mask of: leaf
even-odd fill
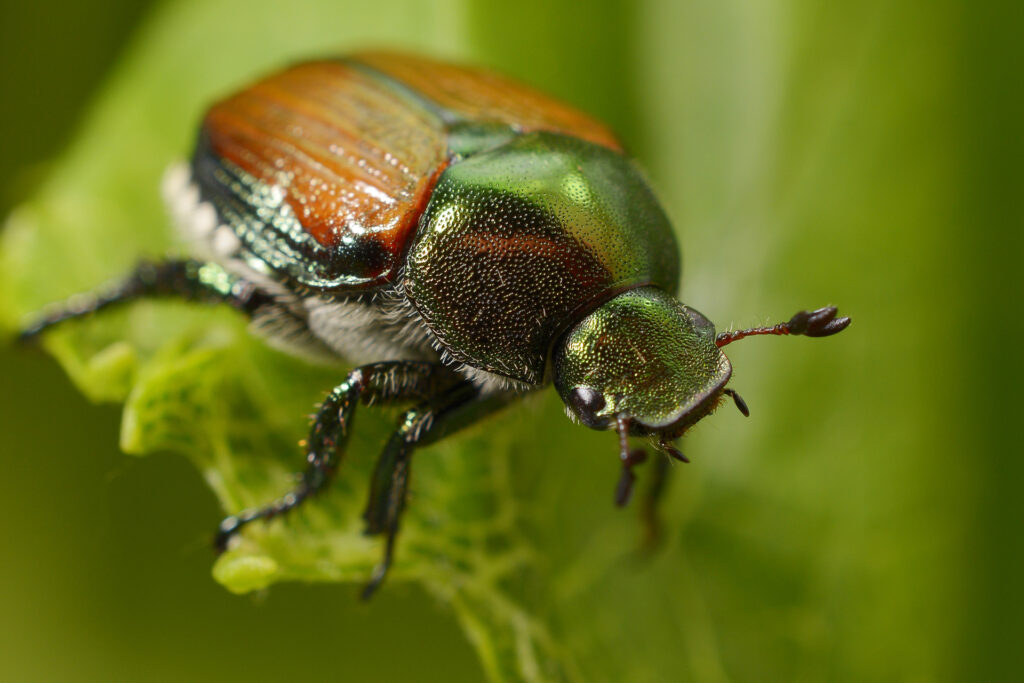
[[[695,464],[675,467],[664,505],[666,541],[653,555],[638,552],[642,532],[634,510],[623,513],[611,505],[618,470],[614,438],[570,425],[551,391],[530,398],[462,434],[416,454],[412,496],[390,582],[417,581],[450,606],[493,680],[816,680],[842,670],[857,680],[898,678],[885,664],[897,655],[885,644],[873,659],[862,656],[864,606],[853,598],[889,575],[870,564],[857,502],[869,477],[852,456],[865,450],[856,435],[834,444],[841,422],[867,422],[865,403],[852,388],[844,396],[851,417],[836,418],[834,403],[811,395],[857,385],[862,349],[840,342],[805,352],[790,350],[737,351],[734,360],[755,417],[748,423],[731,410],[704,423],[683,445]],[[249,0],[176,0],[166,3],[138,36],[45,187],[9,218],[0,254],[0,314],[10,328],[44,305],[116,277],[140,257],[185,251],[168,228],[156,191],[164,167],[187,154],[197,117],[211,99],[286,61],[380,42],[491,64],[541,84],[625,128],[685,233],[687,298],[723,325],[767,311],[779,316],[828,301],[793,301],[780,280],[793,275],[779,264],[804,258],[803,290],[827,293],[833,265],[792,244],[813,236],[809,181],[843,145],[828,137],[828,121],[842,120],[844,98],[788,83],[787,46],[815,33],[791,10],[714,4],[682,10],[656,1],[628,10],[616,3],[596,3],[580,18],[572,2],[526,2],[511,8],[451,0],[429,7],[415,0],[383,0],[367,5],[294,0],[287,5]],[[249,334],[234,313],[171,302],[143,302],[48,332],[44,342],[83,391],[94,400],[124,402],[121,447],[136,456],[169,449],[185,455],[200,469],[227,512],[267,502],[289,489],[303,460],[297,442],[307,432],[307,416],[346,368],[311,365],[275,352]],[[364,538],[359,520],[373,458],[394,425],[395,414],[363,408],[339,478],[329,492],[285,518],[247,528],[239,545],[216,560],[212,575],[232,592],[254,591],[284,580],[363,583],[381,554],[380,539]],[[867,11],[832,19],[853,46],[871,43]],[[775,98],[791,87],[808,98],[788,113]],[[807,110],[823,113],[790,140],[785,135]],[[804,153],[795,170],[774,154],[781,146]],[[857,66],[840,61],[840,73],[854,79]],[[933,630],[923,624],[915,638],[928,643]],[[891,535],[891,547],[913,534]]]

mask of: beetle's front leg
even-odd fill
[[[640,513],[644,534],[642,548],[647,551],[653,551],[661,544],[663,533],[663,523],[659,509],[659,505],[665,491],[670,465],[670,457],[656,452],[650,481],[643,497]]]
[[[351,371],[344,382],[331,391],[316,414],[306,444],[308,465],[299,484],[294,490],[268,505],[243,511],[222,520],[215,538],[215,548],[224,552],[230,540],[244,526],[258,519],[269,519],[290,511],[321,490],[331,481],[343,454],[350,432],[350,426],[358,404],[373,401],[383,403],[417,400],[442,392],[451,386],[463,383],[462,379],[440,364],[410,361],[393,361],[365,365]]]
[[[516,394],[500,394],[482,395],[476,386],[468,382],[464,382],[406,412],[378,460],[371,482],[369,498],[364,515],[367,535],[386,534],[383,559],[376,567],[370,580],[361,593],[362,599],[368,599],[382,583],[392,563],[395,542],[406,501],[410,476],[410,462],[415,448],[435,442],[507,405]]]
[[[621,416],[616,419],[616,430],[619,438],[620,454],[620,460],[622,464],[622,472],[615,491],[615,502],[617,506],[624,507],[630,500],[636,476],[633,472],[634,467],[646,461],[647,455],[643,448],[630,449],[628,441],[629,419]]]

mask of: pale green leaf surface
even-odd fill
[[[481,4],[381,1],[369,7],[298,0],[287,7],[239,0],[182,0],[167,3],[139,35],[48,183],[9,219],[0,256],[0,311],[11,326],[45,304],[112,279],[141,256],[180,251],[156,195],[163,168],[187,154],[195,122],[210,99],[287,60],[381,43],[488,62],[556,90],[559,78],[577,79],[565,96],[632,130],[627,132],[684,231],[686,298],[725,327],[828,302],[861,302],[861,317],[845,338],[823,342],[766,343],[735,351],[736,376],[756,415],[748,423],[732,410],[715,416],[683,444],[696,464],[678,468],[665,502],[667,541],[652,557],[636,552],[642,534],[634,511],[620,512],[610,504],[618,468],[613,438],[569,425],[553,392],[546,392],[416,456],[413,492],[390,582],[417,581],[449,605],[494,680],[835,680],[902,680],[908,671],[928,672],[948,631],[933,619],[917,624],[927,583],[914,585],[896,564],[920,563],[939,555],[907,512],[925,504],[920,490],[906,485],[928,466],[920,456],[906,458],[892,477],[852,424],[871,424],[870,382],[857,372],[877,359],[853,336],[879,293],[843,286],[858,257],[861,198],[815,182],[836,157],[848,162],[834,173],[862,179],[874,172],[870,147],[850,145],[836,129],[884,124],[853,119],[849,111],[859,80],[877,78],[878,7],[823,18],[847,39],[833,63],[806,65],[794,57],[814,35],[794,7],[644,3],[634,13],[600,4],[558,45],[572,12],[568,3],[522,8],[507,18]],[[344,367],[314,366],[268,349],[232,312],[148,301],[54,331],[44,341],[80,388],[94,400],[125,402],[121,447],[132,455],[174,450],[194,462],[228,512],[266,502],[288,490],[302,457],[298,445],[316,403],[343,375]],[[248,592],[282,581],[363,582],[380,555],[380,541],[363,537],[359,520],[370,469],[395,415],[363,409],[340,476],[330,491],[286,519],[247,528],[238,546],[216,560],[212,574],[231,591]],[[929,211],[922,198],[943,185],[922,160],[920,184],[907,198],[872,185],[876,201],[891,204],[891,217]],[[893,668],[896,644],[866,638],[875,621],[869,605],[888,605],[882,629],[902,632],[913,661]],[[881,423],[893,450],[927,438],[915,430]],[[818,250],[843,250],[853,262],[846,266],[813,258]],[[518,31],[538,39],[524,51],[502,37]],[[863,509],[868,489],[887,504]],[[797,260],[807,267],[795,272],[782,266]],[[878,317],[897,314],[876,304]],[[595,53],[601,69],[585,68]]]

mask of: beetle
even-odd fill
[[[288,67],[212,105],[202,120],[191,162],[173,167],[164,180],[164,195],[176,223],[192,240],[193,257],[141,263],[118,283],[50,310],[22,330],[28,340],[54,325],[141,297],[171,296],[199,302],[229,304],[251,317],[254,329],[284,348],[345,358],[356,365],[319,406],[305,444],[308,466],[294,490],[268,505],[232,514],[220,524],[214,545],[223,551],[247,524],[291,511],[329,484],[344,454],[351,421],[359,403],[412,404],[385,445],[373,472],[365,515],[366,533],[385,535],[383,556],[362,595],[370,596],[387,574],[407,497],[412,452],[552,383],[571,418],[592,429],[616,431],[622,471],[614,496],[618,505],[627,502],[643,449],[630,449],[628,437],[644,437],[666,456],[687,460],[673,443],[728,396],[746,416],[746,404],[727,384],[733,370],[721,347],[746,336],[767,334],[823,337],[838,333],[851,322],[833,307],[798,313],[779,325],[716,334],[715,325],[697,310],[675,300],[680,273],[679,249],[669,220],[641,172],[609,128],[584,113],[492,72],[402,54],[368,52]]]

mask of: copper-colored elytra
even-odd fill
[[[474,121],[493,121],[505,123],[525,132],[540,130],[563,133],[622,152],[622,146],[614,132],[603,123],[526,85],[487,70],[455,66],[417,56],[379,52],[364,52],[353,56],[352,61],[365,64],[396,79],[444,109]]]
[[[408,108],[409,103],[380,80],[336,61],[303,64],[274,75],[212,107],[203,123],[214,153],[268,184],[286,185],[285,199],[307,232],[325,247],[337,246],[348,232],[359,233],[371,228],[377,241],[394,254],[400,254],[407,243],[408,231],[425,205],[424,197],[447,159],[442,124],[429,112]]]
[[[282,153],[297,152],[316,164],[333,180],[365,183],[382,192],[402,181],[401,170],[382,165],[359,164],[355,157],[337,153],[357,146],[366,159],[384,160],[385,152],[365,139],[345,118],[336,116],[330,110],[319,110],[299,95],[268,86],[257,86],[247,93],[248,97],[237,104],[237,113],[232,122],[238,128],[250,127],[268,138],[268,144],[276,145]],[[287,110],[289,138],[283,139],[268,127],[258,128],[260,114],[275,106]]]
[[[294,120],[289,127],[294,131],[302,131],[302,135],[294,135],[287,139],[266,127],[261,127],[256,116],[264,104],[254,99],[238,105],[239,114],[233,117],[226,116],[228,123],[241,131],[248,130],[265,138],[266,147],[274,149],[282,157],[291,156],[295,168],[305,163],[309,173],[319,173],[321,179],[339,183],[364,183],[383,194],[406,179],[398,173],[370,172],[370,167],[353,162],[354,158],[337,153],[357,144],[361,147],[370,147],[368,143],[359,140],[357,131],[344,129],[341,125],[333,125],[326,119],[305,116],[303,112],[290,113]]]
[[[521,131],[544,130],[569,134],[621,151],[621,146],[611,130],[594,119],[521,84],[483,70],[457,67],[422,58],[367,52],[344,61],[324,61],[301,64],[271,76],[211,107],[203,124],[213,153],[266,183],[285,187],[285,200],[308,234],[325,248],[337,247],[348,234],[358,238],[371,232],[375,241],[396,257],[403,253],[437,178],[447,162],[446,132],[436,110],[447,110],[464,120],[505,123]],[[413,107],[398,83],[437,107]],[[378,74],[353,65],[366,64]]]
[[[257,174],[268,170],[258,164],[271,159],[278,170],[286,170],[285,160],[290,155],[318,163],[330,176],[345,175],[354,180],[361,172],[358,166],[351,164],[345,169],[346,159],[332,150],[342,143],[350,145],[361,140],[363,134],[331,111],[311,113],[300,92],[293,98],[286,89],[273,87],[274,83],[291,79],[292,71],[259,83],[210,109],[205,125],[213,137],[214,151],[225,155],[249,172]],[[362,180],[373,181],[367,173]]]
[[[441,175],[449,167],[449,161],[445,160],[437,166],[432,175],[422,180],[416,194],[417,200],[410,211],[405,214],[403,222],[399,224],[387,242],[380,242],[394,253],[404,253],[404,248],[408,245],[411,232],[415,230],[421,216],[425,211],[434,187]]]
[[[321,154],[321,148],[300,142],[284,141],[269,128],[261,126],[245,115],[252,105],[240,104],[235,112],[218,112],[209,118],[210,131],[219,126],[232,131],[228,136],[211,136],[211,145],[217,155],[232,162],[247,172],[269,183],[278,184],[277,173],[285,173],[291,178],[285,200],[310,234],[326,247],[339,240],[338,229],[352,219],[378,218],[394,201],[382,202],[377,198],[385,193],[377,178],[361,177],[358,167],[343,168],[339,163],[332,163]],[[348,196],[343,204],[328,201],[333,197]]]

